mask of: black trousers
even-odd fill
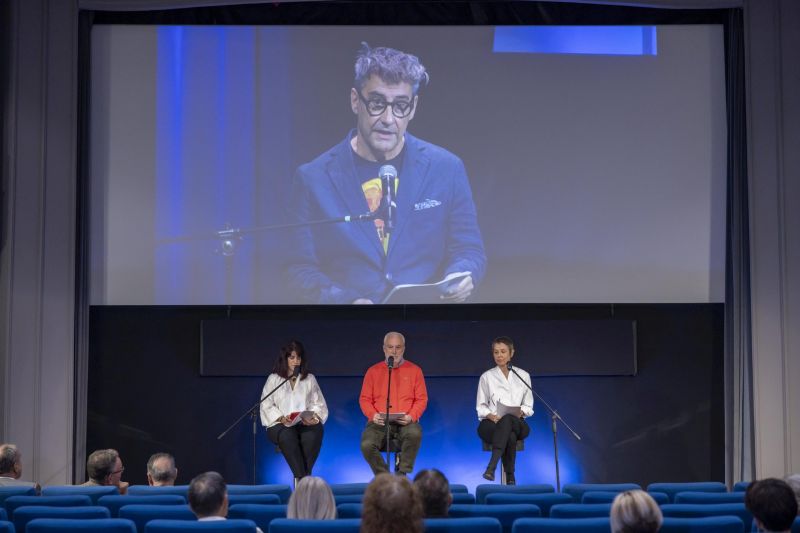
[[[291,427],[287,427],[280,423],[267,428],[267,435],[270,441],[279,447],[295,478],[301,478],[311,474],[314,465],[319,455],[324,432],[322,423],[307,426],[300,423]]]
[[[477,430],[478,434],[482,440],[492,446],[492,456],[501,455],[503,467],[507,473],[513,474],[515,471],[516,445],[518,440],[523,440],[530,434],[530,428],[524,419],[510,415],[505,415],[496,423],[488,419],[481,420]]]

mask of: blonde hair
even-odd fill
[[[654,533],[660,530],[663,520],[662,513],[656,502],[647,492],[640,490],[624,491],[617,495],[613,501],[610,516],[611,533]]]
[[[306,476],[299,481],[289,500],[287,508],[287,519],[337,519],[337,513],[335,500],[330,486],[321,477]]]

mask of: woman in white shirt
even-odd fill
[[[524,439],[529,435],[530,429],[524,418],[533,415],[533,396],[525,383],[530,384],[530,376],[526,371],[514,366],[517,375],[509,370],[508,365],[514,354],[513,341],[508,337],[497,337],[492,344],[493,356],[496,366],[481,375],[477,393],[476,408],[479,420],[478,433],[481,439],[492,446],[492,455],[483,477],[490,481],[494,480],[497,463],[502,458],[507,484],[515,485],[516,441]]]
[[[308,372],[307,358],[301,342],[294,340],[281,348],[281,352],[263,388],[262,397],[281,385],[270,397],[261,403],[260,413],[262,425],[266,426],[268,439],[279,447],[296,479],[311,475],[314,464],[320,452],[323,435],[323,426],[328,416],[328,410],[324,397],[314,376]],[[280,384],[288,378],[287,383]]]

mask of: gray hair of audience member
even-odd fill
[[[227,486],[222,476],[216,472],[211,471],[200,474],[191,480],[188,491],[188,499],[190,508],[195,514],[199,518],[214,516],[225,516],[227,513]]]
[[[800,516],[800,474],[792,474],[787,476],[784,480],[794,492],[795,496],[797,502],[799,507],[798,512],[798,516]]]
[[[90,479],[101,485],[107,477],[113,473],[119,454],[115,449],[102,449],[94,451],[90,454],[87,460],[87,473]]]
[[[449,483],[445,475],[437,469],[427,469],[419,472],[414,478],[413,484],[414,488],[418,493],[423,507],[423,513],[425,518],[446,518],[453,498],[450,489]]]
[[[777,532],[789,530],[798,514],[798,505],[795,494],[790,486],[782,480],[774,478],[767,478],[762,480],[754,481],[748,485],[745,495],[745,507],[749,510],[760,529]]]
[[[327,482],[319,477],[307,476],[300,479],[294,491],[290,497],[287,508],[287,519],[304,519],[325,520],[337,518],[336,502],[331,489]]]
[[[362,506],[361,533],[422,533],[424,529],[422,506],[419,495],[405,476],[397,476],[387,473],[381,473],[374,478],[365,491]]]
[[[429,81],[429,76],[425,68],[416,56],[395,49],[384,47],[371,48],[366,42],[362,42],[361,48],[357,54],[355,65],[355,88],[360,91],[371,76],[375,75],[388,84],[398,84],[402,82],[408,83],[412,87],[413,95],[417,94],[422,81],[426,86]]]
[[[174,457],[170,454],[161,452],[151,455],[147,463],[147,473],[153,482],[161,484],[173,484],[177,476],[177,470]]]
[[[17,477],[16,467],[19,465],[21,458],[21,454],[15,444],[2,444],[0,447],[0,474],[13,474],[9,477]]]
[[[640,490],[633,490],[620,493],[613,499],[610,516],[611,533],[653,533],[659,531],[663,522],[663,515],[657,503],[647,492]]]

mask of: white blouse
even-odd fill
[[[328,417],[328,409],[323,395],[316,379],[313,374],[308,374],[305,379],[298,380],[293,390],[290,381],[285,383],[271,396],[261,403],[260,412],[262,426],[270,427],[278,423],[281,416],[288,416],[293,412],[312,411],[317,415],[321,422],[325,423]],[[286,379],[274,373],[269,375],[262,391],[261,397],[263,397]]]
[[[495,367],[483,373],[480,378],[477,394],[476,409],[479,420],[485,419],[488,415],[497,413],[497,406],[498,402],[502,403],[507,406],[520,406],[524,417],[533,416],[533,397],[531,392],[522,381],[520,377],[530,386],[530,375],[525,371],[515,366],[514,370],[519,376],[510,371],[507,379],[499,367]]]

